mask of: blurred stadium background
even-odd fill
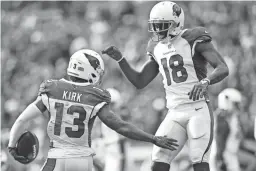
[[[17,171],[34,170],[42,165],[47,153],[48,141],[43,129],[44,124],[41,117],[29,125],[38,136],[40,140],[41,150],[36,162],[26,166],[14,162],[6,152],[9,131],[15,120],[28,104],[36,98],[40,82],[50,78],[62,78],[66,72],[67,63],[71,54],[78,49],[85,48],[93,49],[99,52],[111,44],[120,48],[125,56],[138,70],[146,59],[146,46],[150,35],[147,30],[147,23],[150,10],[156,2],[133,1],[125,2],[114,1],[110,2],[103,1],[97,2],[65,1],[61,2],[49,1],[39,2],[25,1],[7,2],[1,2],[1,149],[2,171],[9,166],[9,170]],[[213,2],[183,2],[178,2],[185,12],[185,27],[204,26],[209,30],[214,40],[214,44],[225,59],[230,69],[230,76],[222,82],[210,87],[210,93],[213,106],[217,108],[217,97],[219,92],[225,88],[230,87],[236,88],[241,91],[244,96],[242,114],[240,118],[242,125],[244,143],[253,138],[253,120],[256,114],[256,9],[256,2]],[[104,88],[114,88],[121,93],[120,107],[125,105],[129,121],[150,133],[155,133],[158,126],[166,114],[164,92],[160,75],[143,90],[137,90],[128,82],[115,62],[103,56],[106,67],[106,72],[103,84]],[[148,168],[152,145],[128,140],[126,147],[128,152],[126,156],[126,171]],[[101,137],[100,124],[96,123],[93,134],[97,156],[101,161],[104,156],[99,149],[103,149],[101,141],[96,141]],[[180,170],[186,168],[188,164],[185,159],[181,164]]]

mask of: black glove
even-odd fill
[[[13,158],[21,163],[27,163],[28,161],[28,159],[23,156],[18,155],[17,150],[17,148],[15,147],[8,147],[9,154],[10,153],[13,157]]]

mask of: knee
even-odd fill
[[[170,167],[170,165],[166,163],[160,162],[153,162],[151,169],[153,171],[169,171]]]
[[[198,163],[202,162],[205,156],[204,155],[204,151],[200,149],[194,149],[190,151],[190,156],[192,163]]]

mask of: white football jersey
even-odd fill
[[[48,153],[48,158],[62,158],[83,157],[87,156],[94,155],[94,151],[91,147],[91,132],[93,124],[98,112],[105,104],[110,103],[110,95],[107,91],[91,85],[81,86],[81,84],[68,81],[64,79],[59,80],[55,80],[43,82],[40,87],[39,94],[42,98],[42,100],[50,114],[50,119],[48,123],[47,132],[50,139],[51,143],[50,149]]]
[[[207,62],[201,54],[195,52],[195,45],[200,42],[208,42],[212,40],[208,32],[202,27],[195,27],[197,28],[184,30],[174,38],[168,42],[167,38],[161,41],[157,42],[150,40],[148,44],[147,52],[149,56],[153,57],[159,66],[159,71],[163,77],[163,82],[166,93],[167,104],[167,108],[174,108],[180,104],[189,103],[193,103],[194,101],[189,99],[189,95],[188,94],[192,89],[194,85],[207,76],[207,70],[206,68]],[[203,98],[198,100],[201,101],[206,99]]]

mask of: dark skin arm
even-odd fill
[[[141,70],[142,71],[137,71],[131,67],[129,63],[127,62],[125,58],[122,59],[122,54],[116,47],[112,46],[106,49],[107,50],[102,51],[102,54],[106,54],[112,58],[117,61],[119,61],[119,65],[121,69],[127,78],[136,88],[141,89],[145,87],[157,76],[159,72],[158,67],[159,67],[156,61],[151,56],[150,58],[144,65]],[[121,61],[118,60],[120,60],[121,58]]]
[[[154,143],[156,145],[160,147],[169,149],[170,150],[175,150],[177,149],[173,146],[178,146],[176,143],[177,141],[173,139],[170,139],[165,137],[155,136],[147,133],[139,129],[133,125],[129,123],[124,121],[121,119],[111,111],[109,105],[106,105],[98,112],[98,116],[102,122],[108,126],[110,128],[114,130],[118,133],[129,138],[136,140]]]
[[[212,43],[210,42],[207,42],[203,43],[198,43],[195,48],[195,52],[196,51],[203,56],[206,60],[214,69],[214,71],[207,77],[210,81],[210,84],[214,84],[219,82],[223,80],[224,78],[228,76],[229,72],[229,70],[223,58],[222,57],[214,47]],[[189,99],[198,100],[200,96],[202,98],[204,94],[206,94],[209,83],[203,84],[200,82],[198,83],[197,83],[189,93]]]
[[[229,72],[229,70],[226,63],[222,57],[217,50],[216,50],[211,42],[207,42],[209,43],[201,43],[197,44],[196,49],[196,51],[198,51],[214,69],[214,71],[207,77],[210,81],[210,84],[214,84],[219,82],[223,80],[224,78],[228,76]]]

